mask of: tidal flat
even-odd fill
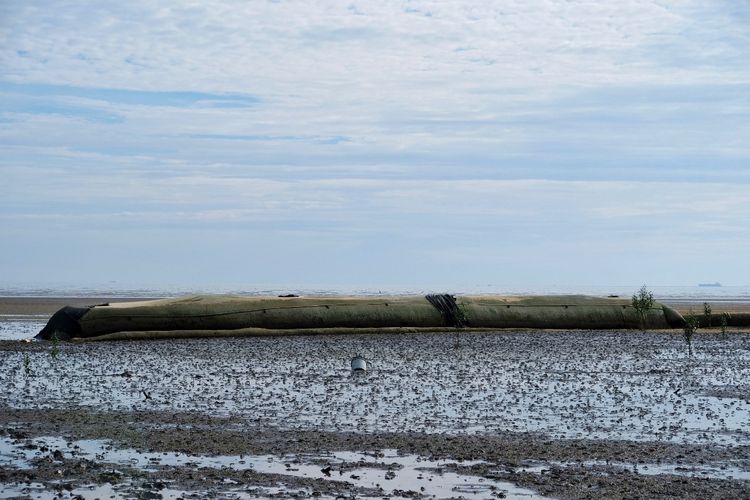
[[[0,443],[1,489],[21,497],[42,498],[57,494],[86,497],[189,498],[325,497],[556,498],[651,497],[675,495],[685,498],[750,498],[750,331],[735,329],[724,335],[704,328],[694,337],[692,357],[679,331],[509,331],[482,333],[277,337],[78,343],[5,341],[0,343]],[[352,374],[348,361],[358,353],[370,363],[366,374]]]

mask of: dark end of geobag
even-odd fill
[[[79,320],[92,308],[88,307],[82,307],[66,306],[53,314],[45,327],[37,334],[35,338],[43,340],[52,340],[56,338],[59,340],[67,340],[71,338],[80,337],[82,332]]]

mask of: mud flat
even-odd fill
[[[43,317],[47,319],[56,311],[65,306],[79,306],[77,307],[90,306],[96,304],[126,302],[136,300],[133,297],[102,297],[88,296],[86,297],[0,297],[0,317],[7,316],[32,316]],[[137,300],[155,300],[153,298],[138,298]]]
[[[148,498],[236,498],[310,496],[332,497],[421,497],[591,498],[614,497],[750,498],[750,332],[734,328],[724,337],[716,330],[700,329],[694,340],[691,358],[679,331],[523,331],[331,337],[324,336],[77,343],[1,341],[0,345],[0,488],[9,494],[42,498],[58,493],[105,497],[115,495]],[[359,353],[371,363],[367,375],[352,375],[348,361]]]

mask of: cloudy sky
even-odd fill
[[[138,1],[119,2],[7,0],[0,3],[0,283],[85,286],[112,282],[136,286],[253,286],[260,284],[383,287],[406,285],[461,288],[490,285],[498,290],[616,284],[691,285],[705,281],[750,285],[750,4],[743,1],[664,0],[352,1]]]

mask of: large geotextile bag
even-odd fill
[[[684,321],[679,313],[657,303],[641,317],[631,305],[629,300],[580,296],[455,296],[442,294],[423,296],[301,297],[199,296],[136,302],[123,302],[80,308],[68,306],[55,313],[37,337],[45,339],[94,338],[107,339],[250,335],[265,335],[388,332],[455,329],[550,328],[610,329],[615,328],[668,328],[682,325]]]
[[[594,297],[577,295],[567,296],[520,296],[514,297],[484,296],[468,297],[462,300],[471,325],[477,327],[559,329],[563,328],[578,329],[589,329],[668,328],[682,326],[685,321],[678,312],[657,302],[641,316],[628,299]]]

